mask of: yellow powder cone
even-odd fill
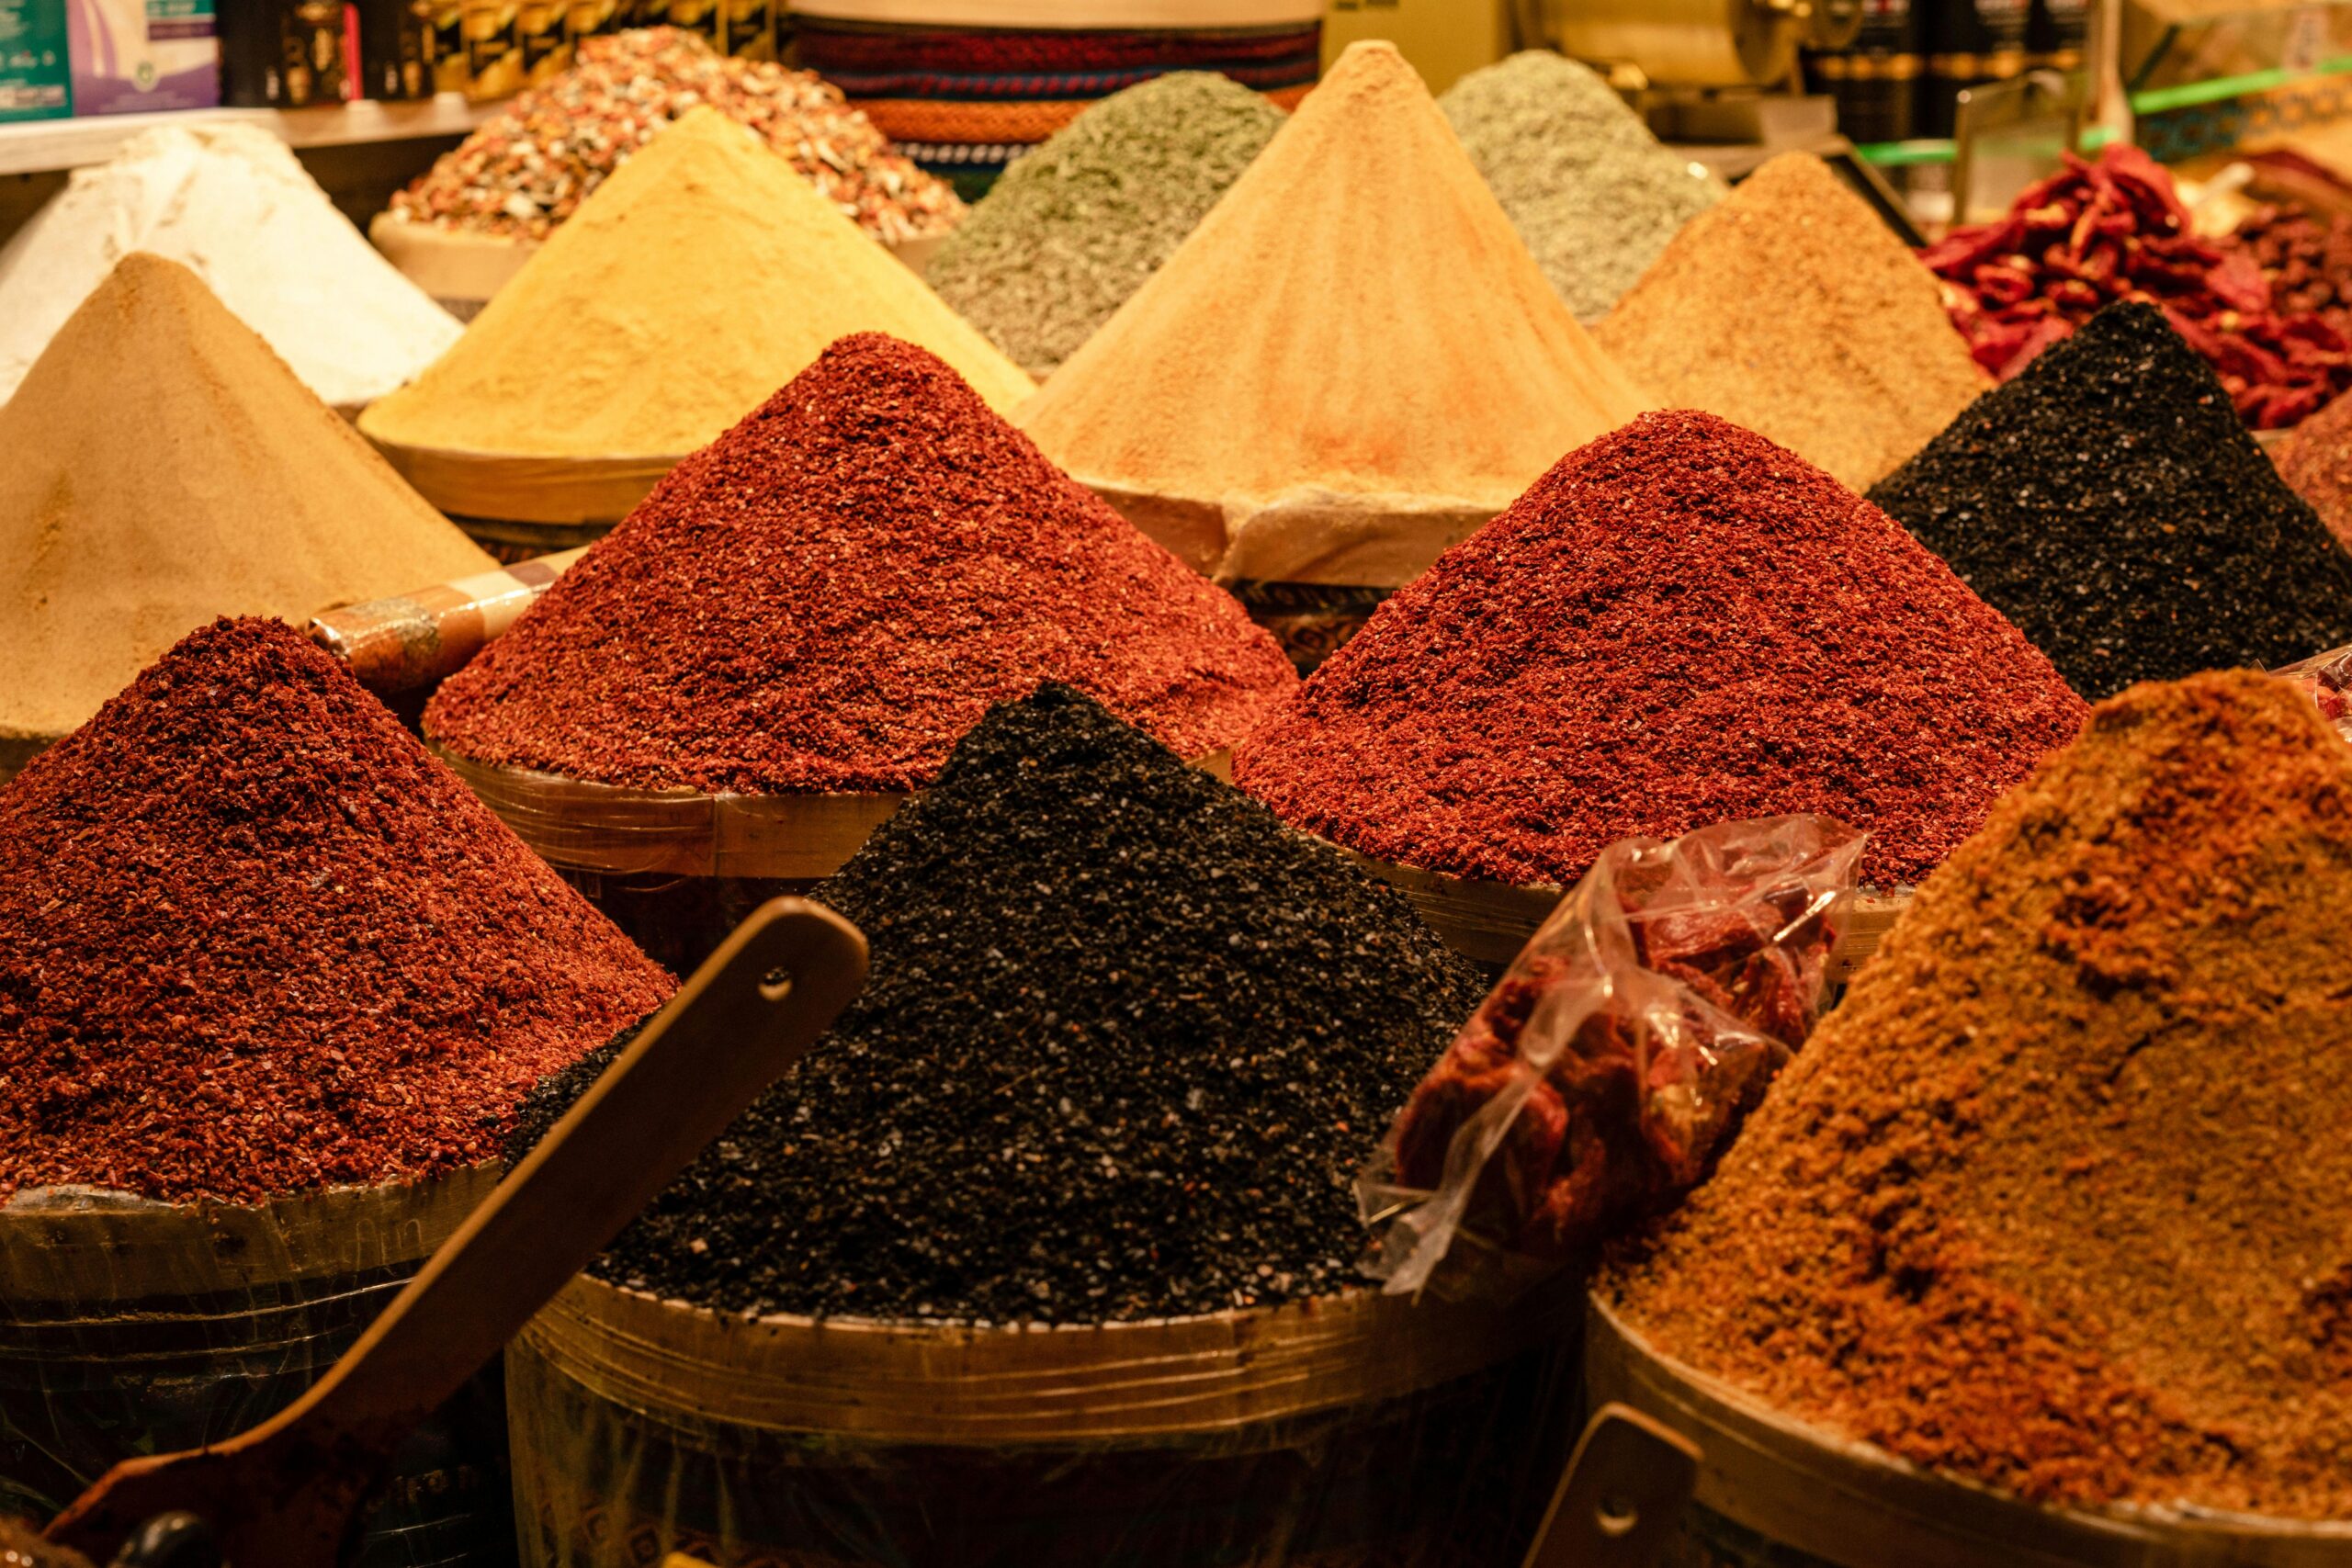
[[[462,338],[411,385],[370,405],[360,423],[368,435],[401,446],[540,457],[672,456],[691,452],[717,438],[845,333],[877,329],[925,347],[955,367],[994,409],[1009,412],[1035,389],[1027,377],[901,264],[855,227],[753,134],[712,108],[686,114],[611,175],[491,301]]]
[[[220,615],[260,615],[299,622],[323,608],[491,570],[492,561],[429,506],[185,266],[148,254],[127,255],[62,327],[0,414],[0,738],[51,737],[73,730],[188,631]]]
[[[1691,220],[1594,332],[1602,347],[1666,404],[1712,412],[1790,448],[1860,492],[1907,460],[1990,385],[1941,308],[1939,283],[1867,204],[1816,156],[1787,152],[1768,162],[1719,205]]]
[[[1188,239],[1015,417],[1049,455],[1199,568],[1227,576],[1377,584],[1405,581],[1450,543],[1503,508],[1564,455],[1643,411],[1645,398],[1580,328],[1549,286],[1415,73],[1390,44],[1355,43]]]

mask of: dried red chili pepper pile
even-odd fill
[[[36,759],[0,795],[0,1203],[18,1188],[85,1183],[170,1201],[204,1195],[243,1202],[334,1184],[374,1184],[494,1158],[523,1094],[662,1003],[673,983],[536,857],[336,663],[280,622],[221,620],[187,637],[77,731]]]
[[[1861,834],[1824,818],[1792,817],[1714,824],[1668,844],[1642,838],[1613,844],[1521,956],[1397,1117],[1392,1146],[1395,1186],[1435,1194],[1383,1238],[1393,1289],[1418,1289],[1460,1232],[1508,1253],[1548,1262],[1587,1257],[1613,1233],[1697,1183],[1814,1021],[1861,851]],[[1499,1116],[1510,1125],[1481,1164],[1471,1156]]]
[[[2282,311],[2316,314],[2339,333],[2352,332],[2352,213],[2323,217],[2299,206],[2271,204],[2257,208],[2233,233],[2230,240],[2250,257],[2270,286],[2274,307]]]
[[[2352,344],[2324,318],[2276,301],[2260,267],[2246,250],[2196,236],[2168,173],[2136,147],[2109,145],[2095,163],[2069,154],[2065,168],[2022,192],[2005,217],[1992,223],[1963,228],[1922,253],[1922,261],[1946,283],[1946,307],[1981,364],[2005,380],[2105,306],[2120,299],[2143,300],[2161,307],[2176,330],[2215,367],[2245,423],[2257,429],[2290,427],[2352,384]]]

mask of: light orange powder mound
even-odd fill
[[[1226,575],[1376,583],[1402,581],[1505,506],[1562,456],[1642,412],[1645,400],[1559,301],[1410,65],[1387,43],[1354,44],[1181,247],[1055,375],[1016,419],[1055,460],[1198,567]],[[1384,531],[1376,517],[1410,513],[1419,502],[1430,525]],[[1317,501],[1314,492],[1399,499],[1396,506]]]
[[[1642,385],[1668,404],[1713,412],[1792,450],[1859,492],[1908,460],[1990,385],[1942,309],[1938,282],[1870,207],[1818,157],[1787,152],[1770,160],[1715,207],[1691,220],[1598,327],[1595,337]]]
[[[0,739],[51,737],[73,730],[187,633],[220,615],[262,615],[300,622],[323,608],[491,570],[492,561],[425,502],[184,265],[143,253],[128,254],[65,322],[0,414]]]
[[[609,176],[485,308],[457,344],[408,386],[371,404],[359,425],[369,436],[402,446],[545,457],[682,456],[713,441],[844,334],[876,329],[924,347],[955,367],[992,407],[1007,412],[1035,389],[1027,376],[751,132],[712,108],[684,115]]]

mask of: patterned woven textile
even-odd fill
[[[1165,73],[1184,70],[1215,70],[1265,93],[1283,107],[1293,107],[1315,81],[1319,64],[1320,20],[1247,28],[1144,29],[967,28],[871,24],[797,15],[800,63],[831,80],[916,163],[956,184],[967,199],[978,195],[1012,159],[1051,136],[1094,101]]]

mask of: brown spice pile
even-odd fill
[[[2299,425],[2274,457],[2280,476],[2312,509],[2338,542],[2352,550],[2352,394],[2337,398]]]
[[[1704,409],[1786,446],[1854,491],[1867,489],[1918,450],[1990,384],[1945,316],[1938,282],[1868,206],[1816,156],[1792,152],[1771,159],[1714,208],[1690,220],[1593,333],[1633,379],[1668,405]]]
[[[243,1202],[328,1185],[408,1179],[496,1157],[521,1096],[660,1005],[674,984],[531,852],[334,660],[281,623],[220,620],[190,635],[80,729],[36,759],[0,795],[0,1203],[19,1188],[86,1183],[172,1201],[207,1195]]]
[[[127,256],[61,329],[0,417],[0,736],[54,736],[72,730],[181,637],[221,613],[303,620],[322,609],[486,570],[494,563],[427,504],[185,266],[141,252]]]
[[[2084,737],[1998,805],[1986,827],[1931,879],[1847,997],[1777,1083],[1717,1174],[1649,1249],[1605,1276],[1602,1291],[1657,1348],[1832,1431],[2048,1503],[2185,1502],[2306,1519],[2352,1512],[2352,755],[2290,684],[2239,671],[2135,687],[2097,707]]]
[[[1244,510],[1299,487],[1456,500],[1498,512],[1565,452],[1623,423],[1645,405],[1634,384],[1597,349],[1555,295],[1409,64],[1387,43],[1356,43],[1167,262],[1058,370],[1018,418],[1050,457],[1085,482]],[[1459,532],[1424,548],[1393,581],[1415,573]],[[1217,566],[1223,546],[1187,556],[1206,570]]]

